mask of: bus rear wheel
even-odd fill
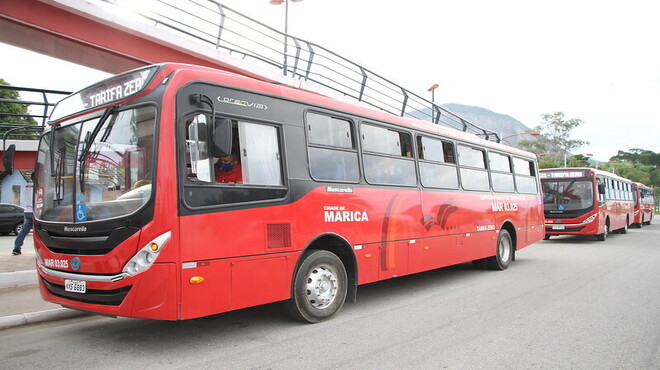
[[[514,247],[512,238],[508,231],[504,229],[501,229],[498,237],[495,255],[486,259],[486,263],[489,268],[493,270],[503,270],[507,268],[510,264],[513,258],[514,251]]]
[[[333,253],[322,250],[318,250],[305,253],[299,267],[296,272],[293,282],[292,298],[287,303],[289,311],[294,318],[311,323],[317,323],[331,318],[342,308],[346,298],[348,283],[345,267],[339,258]]]

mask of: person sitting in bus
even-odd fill
[[[242,169],[240,164],[239,155],[236,153],[232,153],[227,156],[221,157],[218,163],[219,170],[217,172],[216,177],[216,181],[220,183],[243,183],[242,173]]]

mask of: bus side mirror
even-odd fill
[[[7,174],[10,175],[13,173],[13,168],[15,153],[15,146],[16,145],[12,144],[4,151],[3,156],[3,163]]]
[[[231,153],[232,145],[232,124],[230,119],[225,118],[215,119],[214,130],[213,129],[212,155],[214,157],[225,157]]]

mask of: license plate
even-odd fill
[[[553,225],[552,228],[554,230],[564,230],[565,228],[565,226],[563,225]]]
[[[65,291],[69,292],[80,293],[85,293],[86,291],[86,281],[72,280],[67,280],[69,279],[65,280]]]

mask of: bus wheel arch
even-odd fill
[[[515,262],[515,254],[517,250],[517,245],[518,245],[516,228],[515,227],[511,221],[508,221],[504,222],[500,229],[501,230],[502,229],[506,230],[509,234],[512,240],[513,245],[512,252],[512,256],[511,260]]]
[[[346,300],[354,302],[357,290],[357,264],[350,244],[343,238],[335,234],[325,234],[319,236],[309,243],[300,257],[295,268],[291,286],[291,298],[287,303],[288,312],[295,318],[308,323],[316,323],[329,319],[339,312]]]

